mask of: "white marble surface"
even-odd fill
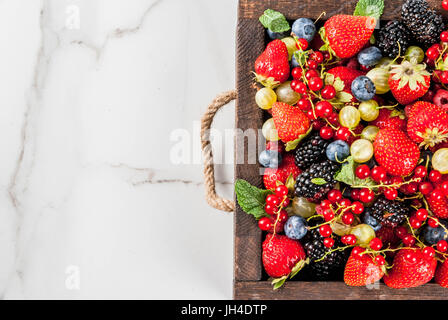
[[[7,299],[133,299],[229,299],[232,291],[232,216],[209,208],[204,200],[198,136],[198,120],[215,93],[234,88],[235,36],[237,0],[2,0],[0,4],[0,37],[2,44],[0,55],[0,245],[0,297]],[[182,132],[191,135],[191,161],[180,165],[173,161],[173,147],[178,145],[177,134]],[[228,197],[232,196],[233,166],[229,164],[218,167],[219,192]],[[234,127],[234,108],[229,107],[218,116],[215,127],[221,130]],[[216,155],[232,155],[233,145],[230,139]]]

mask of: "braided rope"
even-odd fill
[[[219,210],[227,212],[233,212],[235,209],[235,204],[233,200],[223,198],[217,195],[215,185],[214,166],[212,148],[210,141],[210,129],[215,115],[221,108],[237,98],[236,90],[231,90],[233,91],[223,92],[217,96],[208,107],[206,112],[203,116],[201,122],[201,144],[204,161],[204,180],[206,195],[206,199],[209,205]]]

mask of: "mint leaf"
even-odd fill
[[[321,178],[315,178],[311,180],[312,183],[318,185],[322,185],[327,184],[327,181],[325,179]]]
[[[238,179],[235,184],[235,190],[237,197],[238,203],[242,210],[249,214],[254,216],[257,220],[263,217],[268,217],[269,216],[264,209],[266,196],[273,191],[260,189],[252,185],[248,182],[244,180]]]
[[[354,160],[352,156],[351,156],[346,159],[347,163],[343,165],[340,171],[336,174],[334,178],[338,181],[346,184],[350,186],[362,187],[375,186],[375,182],[370,178],[364,179],[360,179],[355,175],[356,165]]]
[[[281,33],[290,30],[290,26],[284,15],[277,11],[271,9],[267,9],[264,13],[259,19],[259,20],[264,27],[272,31],[272,32]]]
[[[379,20],[384,10],[384,0],[359,0],[356,6],[354,14],[356,16],[368,16],[373,17]]]

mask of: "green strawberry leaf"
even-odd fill
[[[312,126],[311,126],[308,131],[304,134],[300,135],[297,139],[286,143],[285,148],[286,151],[288,152],[293,150],[296,149],[296,148],[302,140],[306,138],[311,132],[312,130]]]
[[[359,0],[356,6],[354,14],[356,16],[368,16],[373,17],[379,20],[384,10],[384,0]]]
[[[323,185],[327,184],[327,181],[325,179],[321,178],[315,178],[311,180],[312,183],[318,185]]]
[[[271,192],[273,191],[260,189],[252,185],[248,182],[244,180],[238,179],[235,184],[235,191],[237,196],[237,200],[239,205],[246,213],[254,216],[258,220],[263,217],[267,217],[269,216],[264,209],[266,196],[273,193]]]
[[[291,192],[295,190],[295,186],[296,180],[294,178],[293,174],[290,174],[288,178],[287,179],[285,184],[289,191],[291,191]]]
[[[350,186],[354,186],[359,187],[365,186],[366,187],[375,185],[375,182],[371,178],[363,179],[359,179],[355,174],[356,164],[352,156],[351,156],[346,159],[346,163],[342,166],[340,171],[334,176],[335,180],[346,184]]]
[[[347,103],[351,102],[353,98],[353,97],[350,93],[342,91],[336,94],[336,100],[340,102]]]
[[[277,11],[271,9],[267,9],[264,13],[259,19],[259,20],[264,27],[272,31],[272,32],[281,33],[290,30],[290,26],[288,22],[283,14]]]
[[[282,276],[284,277],[274,279],[271,283],[273,285],[273,289],[276,290],[283,286],[288,277],[289,276]]]

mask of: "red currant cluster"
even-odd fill
[[[265,210],[271,217],[263,217],[258,221],[258,225],[261,230],[270,232],[271,233],[279,233],[283,231],[284,225],[288,219],[288,214],[285,209],[290,204],[290,200],[288,196],[289,189],[284,185],[280,185],[275,188],[275,193],[267,196],[266,199]]]

